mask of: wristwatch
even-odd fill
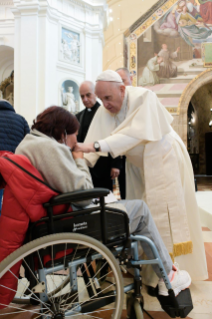
[[[100,149],[100,145],[98,141],[94,142],[93,146],[96,152],[98,152]]]

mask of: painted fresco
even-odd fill
[[[146,87],[154,91],[158,96],[164,106],[172,113],[177,113],[177,109],[181,94],[187,85],[207,67],[212,67],[212,0],[208,1],[204,0],[193,0],[177,1],[169,0],[154,12],[134,30],[131,29],[131,33],[126,38],[126,43],[128,47],[128,66],[133,77],[133,85]]]

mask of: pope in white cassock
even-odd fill
[[[124,86],[120,76],[116,72],[109,70],[99,75],[96,81],[96,94],[102,100],[104,107],[100,106],[92,122],[84,144],[78,143],[75,150],[86,152],[85,156],[90,166],[94,166],[100,155],[105,157],[109,153],[114,157],[121,155],[126,155],[127,199],[142,199],[147,203],[162,238],[172,258],[179,263],[181,268],[189,271],[192,280],[204,280],[208,278],[206,260],[198,208],[195,196],[194,177],[190,159],[184,144],[171,126],[173,118],[159,101],[156,95],[152,91],[139,87]]]

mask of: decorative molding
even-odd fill
[[[93,10],[100,9],[104,8],[105,10],[106,0],[105,3],[94,5],[90,3],[86,2],[85,2],[82,0],[69,0],[68,2],[76,5],[86,9]],[[53,7],[52,5],[49,6]]]
[[[76,73],[77,75],[81,74],[84,75],[85,73],[84,69],[81,67],[77,67],[64,62],[59,62],[56,64],[57,68],[58,69],[62,70],[68,73],[73,72],[71,73]]]
[[[161,6],[167,2],[167,0],[160,0],[154,5],[144,14],[129,28],[130,33],[134,32],[136,29],[148,19],[150,18],[153,13],[154,15],[154,12],[158,10]]]
[[[5,40],[7,39],[3,36],[1,36],[0,39],[0,45],[5,45]]]
[[[5,5],[12,6],[14,5],[13,1],[2,1],[1,0],[0,5],[5,6]]]

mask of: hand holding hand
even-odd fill
[[[72,151],[72,155],[74,159],[75,160],[79,158],[82,158],[83,160],[83,152],[78,152]]]
[[[92,143],[87,144],[83,143],[77,143],[75,146],[73,151],[76,152],[81,152],[86,153],[95,152],[95,150]]]
[[[112,180],[113,179],[114,179],[119,176],[120,172],[120,170],[116,168],[112,168],[111,171],[110,175]]]

